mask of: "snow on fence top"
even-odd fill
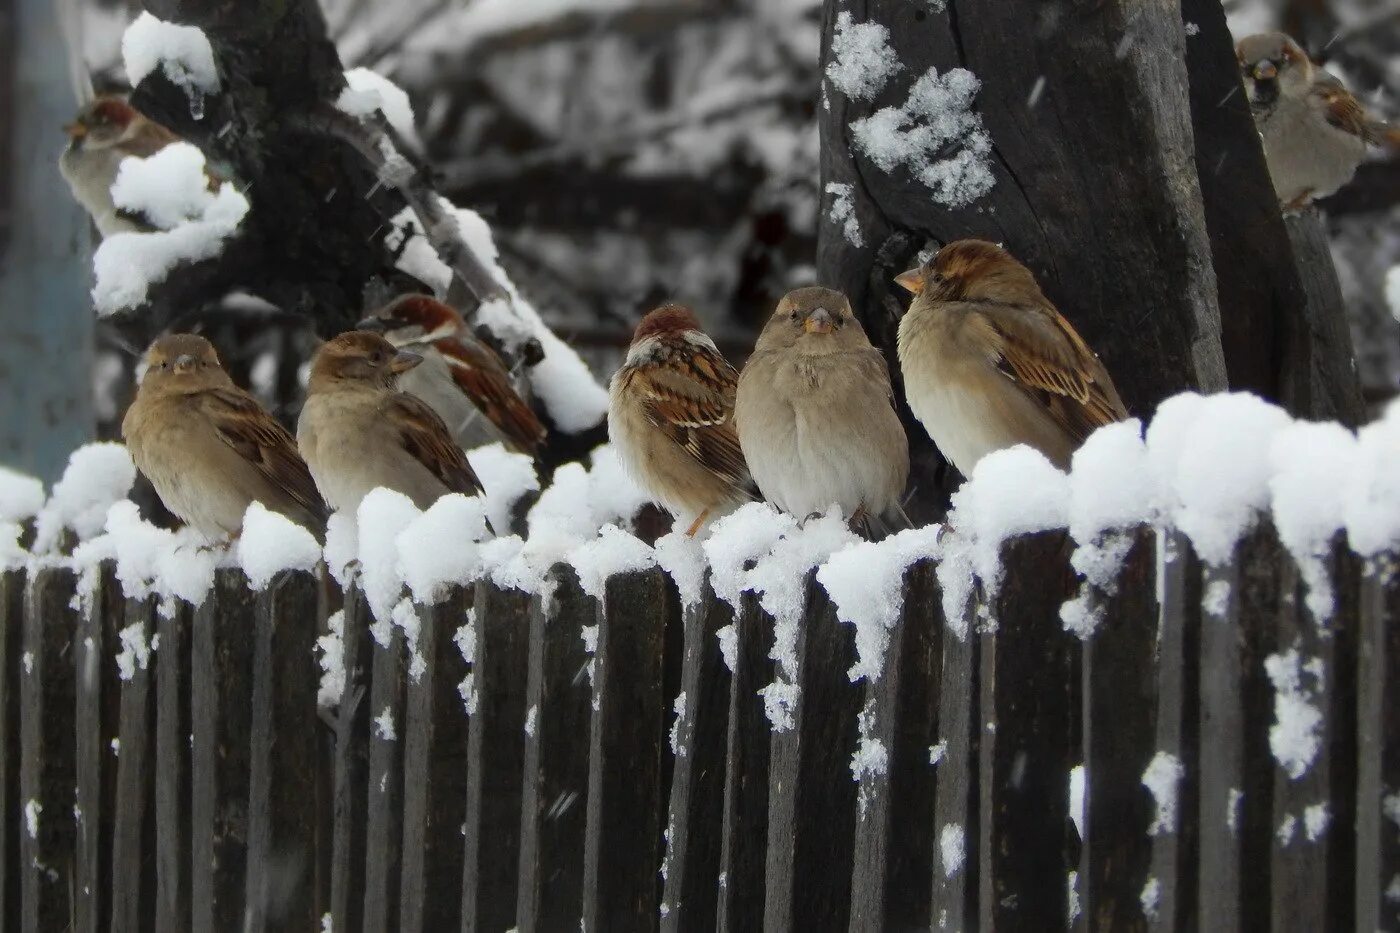
[[[744,592],[754,592],[775,622],[773,653],[779,672],[768,696],[775,723],[784,723],[795,697],[795,642],[804,611],[804,577],[814,568],[843,621],[855,628],[859,661],[848,672],[852,679],[881,677],[890,630],[900,614],[905,568],[923,559],[936,561],[950,631],[961,639],[970,633],[966,610],[976,586],[990,596],[1000,583],[1002,546],[1012,537],[1067,527],[1078,549],[1074,563],[1094,587],[1109,588],[1126,551],[1125,536],[1143,524],[1182,531],[1208,565],[1228,561],[1235,543],[1265,516],[1303,569],[1319,621],[1331,614],[1324,555],[1338,531],[1362,557],[1400,550],[1400,402],[1360,431],[1298,421],[1252,396],[1185,394],[1166,401],[1144,434],[1136,420],[1103,427],[1077,453],[1067,476],[1028,448],[1007,449],[985,458],[954,498],[947,524],[904,531],[878,543],[859,540],[834,513],[799,522],[764,503],[750,503],[714,523],[701,541],[673,532],[649,546],[627,530],[646,498],[626,475],[612,447],[599,447],[588,462],[563,465],[527,514],[525,536],[506,534],[511,510],[523,495],[541,488],[531,460],[495,445],[470,453],[487,493],[483,499],[448,496],[423,513],[397,493],[381,489],[365,499],[356,516],[334,515],[324,550],[304,530],[254,505],[239,545],[210,547],[189,529],[172,532],[149,525],[126,498],[135,471],[120,444],[93,444],[78,450],[43,507],[33,479],[0,471],[0,560],[8,566],[65,562],[94,582],[98,562],[113,558],[126,594],[197,603],[205,596],[217,566],[242,565],[253,586],[265,586],[280,569],[310,567],[321,556],[342,583],[354,564],[376,619],[390,620],[405,590],[421,605],[444,599],[450,588],[487,578],[499,585],[549,597],[550,568],[561,561],[575,567],[587,592],[599,597],[610,575],[659,565],[674,578],[686,605],[700,600],[707,570],[716,596],[736,605]],[[1065,627],[1084,639],[1093,635],[1092,613],[1066,603]],[[19,522],[35,514],[36,538],[31,550],[19,549]],[[1296,761],[1301,742],[1283,736],[1276,751]],[[65,530],[81,542],[69,558],[57,553]],[[975,624],[989,630],[997,621],[983,616]]]

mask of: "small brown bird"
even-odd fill
[[[827,288],[809,287],[792,291],[778,303],[737,383],[735,417],[743,453],[758,488],[769,502],[797,517],[804,517],[837,504],[846,517],[865,522],[898,511],[909,468],[907,439],[895,409],[888,368],[882,355],[871,345],[844,294]]]
[[[941,451],[966,478],[985,454],[1020,443],[1036,448],[1060,469],[1068,469],[1072,453],[1094,429],[1128,416],[1104,365],[1041,292],[1031,272],[998,245],[970,238],[947,244],[923,266],[902,273],[895,281],[916,295],[898,330],[898,353],[909,405]]]
[[[1237,43],[1236,52],[1250,106],[1263,141],[1267,163],[1279,200],[1286,210],[1300,209],[1314,199],[1328,196],[1350,181],[1366,154],[1368,144],[1383,145],[1400,151],[1400,131],[1368,115],[1356,98],[1335,77],[1313,63],[1299,45],[1285,34],[1275,32],[1249,36]]]
[[[734,423],[735,390],[738,374],[702,329],[692,309],[676,304],[665,304],[649,312],[637,325],[625,362],[610,382],[609,434],[626,468],[640,486],[678,518],[694,518],[685,534],[693,536],[709,519],[751,499],[749,476]]]
[[[103,238],[121,232],[149,232],[155,228],[138,215],[118,208],[113,201],[111,190],[121,163],[127,157],[149,157],[179,139],[171,131],[141,114],[119,97],[101,95],[82,109],[74,122],[64,127],[71,141],[60,157],[60,170],[77,200],[90,214]]]
[[[201,336],[179,333],[157,339],[147,351],[145,375],[123,421],[122,433],[134,462],[151,483],[167,509],[212,540],[239,534],[246,510],[254,500],[319,534],[323,532],[328,512],[291,435],[246,392],[235,385],[221,366],[214,347]]]
[[[460,314],[453,307],[427,296],[413,294],[401,296],[357,325],[358,329],[381,333],[393,346],[420,354],[424,362],[400,376],[400,389],[423,400],[445,421],[463,450],[498,442],[525,454],[536,455],[548,431],[512,384],[509,372],[497,354],[470,332]]]
[[[398,377],[421,363],[421,355],[397,350],[378,334],[352,330],[324,343],[313,360],[306,399],[298,424],[297,443],[325,500],[336,510],[356,510],[363,497],[376,487],[386,487],[408,496],[421,509],[427,509],[440,497],[453,492],[472,496],[482,491],[481,484],[441,418],[423,401],[398,389]]]

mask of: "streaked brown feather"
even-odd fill
[[[450,491],[472,496],[484,490],[477,476],[441,418],[425,403],[413,396],[400,392],[391,396],[384,408],[385,418],[395,427],[406,450],[445,485]]]
[[[322,522],[326,519],[328,512],[292,435],[243,390],[233,386],[204,390],[197,395],[200,406],[216,429],[220,438],[257,469],[260,474]]]
[[[531,408],[519,395],[511,384],[508,372],[501,360],[488,347],[478,344],[467,345],[453,338],[442,338],[432,344],[447,361],[454,381],[489,420],[523,450],[534,455],[546,438],[547,430]]]

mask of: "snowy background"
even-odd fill
[[[819,203],[816,123],[820,8],[815,0],[322,0],[346,68],[372,68],[408,93],[423,150],[440,172],[439,190],[455,203],[475,209],[490,225],[508,276],[563,338],[578,348],[602,380],[612,373],[639,313],[667,297],[692,303],[719,345],[737,363],[746,355],[756,329],[783,291],[811,281]],[[1352,318],[1359,364],[1372,410],[1400,387],[1400,271],[1400,165],[1378,159],[1328,206],[1333,250]],[[1328,5],[1297,0],[1225,0],[1236,35],[1282,26],[1299,35],[1380,115],[1400,114],[1400,3],[1351,0]],[[84,53],[99,88],[125,89],[120,37],[137,12],[132,3],[85,0]],[[291,375],[274,361],[310,350],[310,334],[278,330],[237,342],[247,357],[229,361],[269,403],[281,401]],[[99,404],[110,429],[130,390],[112,353],[97,369]]]

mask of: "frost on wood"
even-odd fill
[[[1156,814],[1147,831],[1149,835],[1158,835],[1176,832],[1178,800],[1178,785],[1184,775],[1184,767],[1177,757],[1165,751],[1158,751],[1143,773],[1142,784],[1152,793],[1156,806]]]
[[[312,533],[279,513],[271,511],[256,501],[249,505],[236,546],[238,559],[252,589],[263,590],[280,571],[312,571],[321,559],[321,548]]]
[[[849,98],[860,100],[870,100],[883,88],[889,79],[903,67],[889,43],[890,33],[884,25],[875,22],[855,23],[849,11],[838,14],[831,43],[830,58],[826,68],[826,76],[836,88]]]
[[[1322,689],[1325,672],[1321,659],[1315,658],[1304,662],[1295,648],[1286,652],[1269,656],[1263,664],[1274,688],[1274,708],[1275,722],[1270,728],[1269,741],[1272,754],[1279,766],[1294,780],[1301,778],[1310,768],[1321,749],[1323,716],[1316,701]]]
[[[971,72],[958,67],[940,76],[936,68],[931,68],[914,82],[903,105],[886,107],[850,125],[856,147],[882,171],[891,172],[902,166],[931,190],[934,201],[949,207],[965,207],[990,191],[995,181],[990,167],[992,143],[979,115],[971,108],[981,84]]]
[[[856,248],[862,247],[865,242],[855,211],[854,201],[852,195],[853,185],[844,183],[832,182],[827,184],[825,192],[833,197],[826,216],[831,222],[840,226],[847,241]]]
[[[216,93],[222,88],[212,47],[208,39],[200,29],[161,20],[144,11],[126,30],[121,40],[121,51],[127,78],[133,88],[159,67],[171,82],[185,90],[190,99],[194,116],[199,117],[202,98],[206,94]]]
[[[109,508],[127,495],[135,480],[136,468],[125,447],[118,443],[100,442],[81,446],[73,452],[61,478],[53,488],[49,499],[36,518],[35,553],[46,553],[57,549],[64,529],[71,529],[81,541],[100,533],[106,523]]]
[[[951,823],[943,826],[939,834],[939,845],[940,861],[945,878],[951,879],[962,870],[965,860],[965,833],[961,824]]]
[[[249,209],[249,202],[231,183],[223,182],[216,192],[209,192],[203,153],[189,143],[175,142],[146,158],[131,156],[123,160],[111,191],[116,206],[148,219],[157,229],[151,232],[121,232],[105,238],[93,256],[96,283],[91,293],[98,313],[103,316],[140,306],[147,300],[150,288],[162,282],[177,265],[212,258],[220,253],[226,240],[234,234]]]

